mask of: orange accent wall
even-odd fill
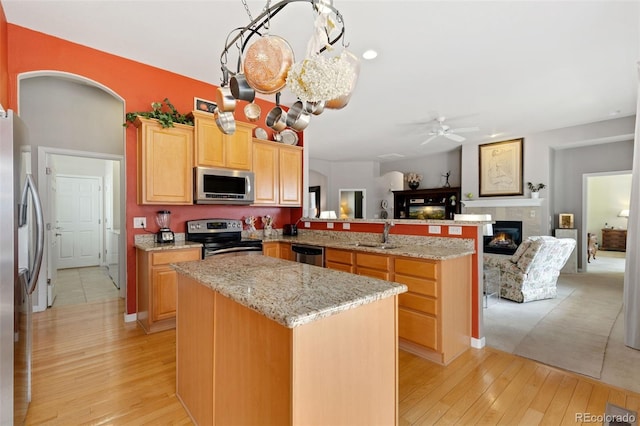
[[[161,101],[167,96],[177,109],[184,112],[192,110],[194,96],[214,100],[216,86],[167,71],[100,51],[12,24],[5,25],[8,30],[8,70],[9,84],[7,108],[17,109],[17,79],[21,73],[43,70],[53,70],[76,74],[93,80],[111,89],[125,100],[125,111],[148,111],[152,101]],[[134,313],[136,309],[136,276],[134,236],[145,232],[141,230],[132,228],[132,217],[146,216],[152,232],[157,229],[154,222],[155,214],[162,206],[138,206],[136,199],[136,129],[130,125],[126,134],[125,158],[126,162],[126,217],[127,239],[126,245],[127,291],[127,313]],[[211,217],[227,217],[240,219],[245,215],[263,216],[268,214],[272,216],[277,227],[297,220],[301,215],[300,208],[217,206],[195,206],[168,206],[171,213],[171,227],[174,232],[185,232],[185,221]],[[240,102],[236,115],[237,120],[247,121],[243,111],[245,103]],[[257,99],[263,111],[269,111],[275,104]],[[255,124],[268,129],[263,120]]]

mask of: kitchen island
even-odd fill
[[[325,424],[398,424],[397,368],[398,346],[397,323],[397,295],[408,290],[405,285],[262,256],[245,256],[218,258],[214,256],[202,261],[173,264],[178,273],[177,345],[177,394],[196,424],[267,424],[290,425]]]

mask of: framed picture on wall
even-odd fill
[[[207,100],[194,97],[194,110],[195,110],[208,113],[214,113],[217,106],[215,102],[209,101]]]
[[[523,195],[523,138],[480,145],[479,146],[479,193],[480,197],[500,196]]]
[[[560,213],[559,216],[559,228],[567,229],[574,228],[574,216],[573,214],[565,213]]]

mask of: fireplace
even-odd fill
[[[484,253],[506,254],[510,255],[514,253],[522,241],[522,221],[496,221],[493,225],[493,236],[484,236]]]

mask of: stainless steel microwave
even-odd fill
[[[194,167],[194,203],[199,204],[250,204],[254,202],[254,173],[249,171],[245,171],[221,169],[198,167]]]

